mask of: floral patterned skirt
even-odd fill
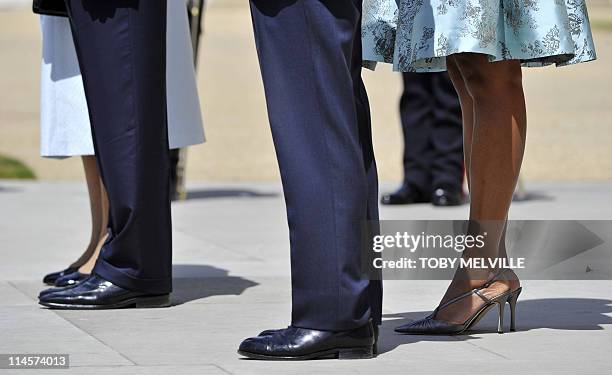
[[[519,59],[526,66],[543,66],[553,64],[560,66],[594,60],[596,57],[585,0],[364,0],[362,32],[364,62],[367,67],[376,62],[392,63],[397,71],[442,71],[446,69],[446,57],[453,54],[467,52],[489,55],[490,61]]]

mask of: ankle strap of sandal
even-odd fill
[[[477,289],[481,290],[480,289],[488,288],[492,284],[495,282],[500,280],[501,276],[505,273],[511,269],[505,268],[504,268],[495,275],[482,286]]]
[[[488,303],[492,301],[480,292],[483,289],[485,289],[492,285],[494,282],[498,281],[503,274],[510,269],[503,269],[481,286],[473,289],[458,296],[453,298],[445,303],[439,306],[434,310],[433,315],[435,315],[438,311],[443,309],[448,306],[455,303],[460,300],[473,294],[475,294]]]

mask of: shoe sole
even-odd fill
[[[299,356],[277,356],[261,354],[238,350],[238,354],[251,359],[274,361],[296,361],[322,359],[338,359],[342,360],[363,359],[371,359],[375,357],[372,347],[362,347],[358,348],[339,348],[322,351]]]
[[[111,309],[134,308],[162,308],[171,306],[169,295],[160,295],[162,296],[144,297],[139,297],[130,299],[113,304],[105,305],[86,305],[39,302],[40,305],[53,309],[70,310],[106,310]]]

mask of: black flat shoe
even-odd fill
[[[373,353],[375,356],[378,355],[378,348],[379,330],[379,326],[377,325],[373,325],[374,336],[374,340]],[[268,329],[270,330],[265,330],[259,333],[258,337],[265,336],[271,336],[278,332],[282,330],[283,329]]]
[[[435,206],[440,206],[444,207],[449,206],[458,206],[463,204],[464,200],[461,191],[452,189],[442,188],[436,188],[432,194],[431,203]]]
[[[381,204],[386,205],[401,205],[423,203],[429,203],[431,198],[424,194],[418,189],[412,186],[408,185],[404,185],[395,192],[383,195],[381,199]]]
[[[272,335],[266,335],[246,339],[241,344],[238,351],[240,355],[253,359],[266,360],[304,360],[330,358],[345,359],[369,359],[374,357],[373,349],[374,345],[374,330],[372,325],[370,321],[367,324],[354,330],[337,332],[306,329],[291,326],[285,329],[276,330]]]
[[[70,274],[60,277],[56,280],[55,285],[57,287],[65,287],[78,284],[80,282],[84,280],[90,276],[89,274],[84,274],[78,271],[77,271]]]
[[[146,308],[166,307],[170,305],[169,294],[154,295],[133,291],[122,288],[103,278],[93,273],[86,279],[74,286],[60,289],[55,291],[44,294],[39,297],[39,304],[54,309],[91,310],[127,308],[129,307]]]
[[[78,271],[78,269],[76,268],[71,268],[69,267],[64,270],[47,274],[43,279],[43,283],[50,285],[55,285],[56,280],[59,278],[64,276]]]

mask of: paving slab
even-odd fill
[[[91,311],[52,311],[36,305],[36,295],[44,287],[40,280],[44,273],[62,268],[75,256],[88,238],[89,228],[87,193],[83,184],[71,182],[29,182],[0,180],[0,349],[0,353],[70,353],[72,369],[53,371],[59,374],[275,374],[369,374],[383,371],[388,374],[421,373],[496,374],[514,374],[518,371],[536,374],[602,373],[612,365],[608,352],[612,346],[612,281],[565,281],[525,280],[517,311],[519,332],[496,334],[496,315],[489,313],[469,335],[453,337],[396,335],[393,330],[396,326],[429,314],[448,284],[444,280],[386,281],[379,358],[369,361],[317,361],[306,363],[268,363],[240,359],[236,352],[239,341],[264,329],[287,326],[290,313],[290,281],[287,230],[282,190],[278,183],[198,183],[189,185],[190,199],[173,205],[174,233],[174,283],[173,306],[166,309]],[[612,200],[612,182],[572,183],[527,183],[528,200],[513,204],[511,217],[521,219],[610,219],[611,213],[603,203]],[[468,206],[442,209],[423,204],[406,207],[382,207],[382,219],[465,219]],[[381,191],[394,188],[393,184],[383,184]]]
[[[57,314],[39,308],[33,300],[29,306],[0,306],[0,353],[6,354],[13,353],[44,353],[69,354],[71,366],[98,366],[133,365],[132,361],[128,359],[119,352],[104,342],[84,331]]]

